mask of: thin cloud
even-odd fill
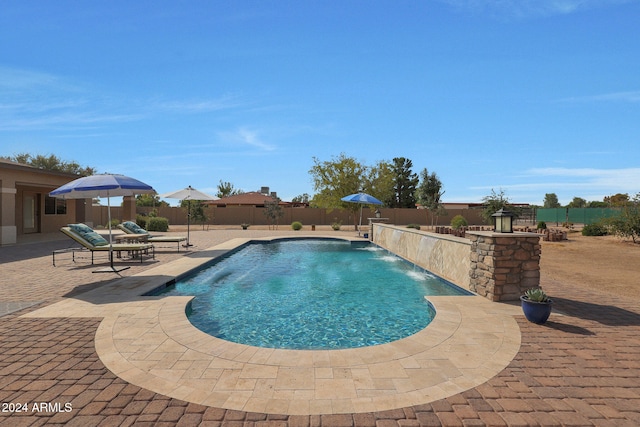
[[[640,102],[640,90],[636,91],[629,91],[615,92],[603,94],[595,95],[584,96],[565,98],[559,100],[559,102],[580,102],[584,103],[595,102],[619,102],[636,103]]]
[[[493,16],[517,18],[525,18],[558,15],[564,15],[597,8],[611,6],[627,3],[633,0],[439,0],[442,2],[448,4],[461,11],[476,13],[485,13]]]
[[[276,147],[263,141],[260,137],[259,132],[245,128],[240,128],[233,132],[223,132],[218,135],[223,139],[234,144],[246,145],[257,148],[261,151],[273,151]]]
[[[589,168],[533,168],[528,171],[532,176],[545,177],[562,177],[570,179],[580,179],[579,184],[586,186],[611,187],[640,191],[639,185],[640,181],[640,168],[603,169]]]
[[[492,185],[472,186],[467,189],[474,193],[488,194],[491,189],[504,189],[511,200],[522,201],[542,200],[544,193],[555,193],[566,203],[576,196],[591,200],[602,200],[605,196],[618,193],[626,193],[632,196],[640,192],[640,168],[601,169],[593,168],[565,168],[550,167],[546,168],[531,168],[521,175],[510,178],[508,182],[497,182]]]
[[[246,105],[247,103],[238,96],[232,95],[226,95],[217,99],[209,100],[174,101],[166,101],[158,102],[155,104],[157,108],[176,112],[189,114],[196,113],[202,113],[238,108]]]
[[[140,120],[145,116],[139,112],[131,113],[121,105],[115,105],[112,99],[96,95],[94,91],[60,77],[49,74],[14,68],[0,67],[0,131],[38,130],[47,129],[82,130],[99,127],[109,123],[130,122]]]

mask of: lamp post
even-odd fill
[[[492,216],[495,220],[495,227],[494,231],[501,233],[512,233],[513,231],[512,225],[513,219],[513,214],[509,211],[503,209],[505,208],[501,208],[501,209],[495,212]]]

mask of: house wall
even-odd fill
[[[48,193],[58,187],[76,178],[74,175],[41,170],[27,166],[5,161],[0,161],[0,245],[16,244],[18,236],[28,232],[45,233],[57,231],[60,227],[76,217],[76,201],[67,201],[67,213],[63,215],[46,215],[44,210],[45,204],[45,198]],[[32,227],[26,228],[24,224],[31,225],[24,218],[25,197],[34,197],[34,204],[35,220]]]

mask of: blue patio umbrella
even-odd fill
[[[56,189],[48,194],[52,197],[66,199],[107,198],[108,207],[108,223],[111,267],[109,271],[117,272],[113,265],[113,254],[110,203],[110,197],[127,196],[131,196],[137,194],[144,194],[155,193],[155,190],[150,186],[136,179],[127,176],[115,174],[98,174],[79,178],[64,185]]]
[[[362,212],[364,204],[372,205],[381,205],[384,203],[372,196],[366,193],[361,192],[353,194],[341,198],[341,200],[346,202],[353,203],[359,203],[361,204],[359,225],[358,230],[358,236],[360,236],[360,230],[362,222]]]

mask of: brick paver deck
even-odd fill
[[[69,296],[76,296],[114,280],[112,274],[92,274],[93,267],[84,261],[73,265],[69,259],[61,260],[58,267],[51,267],[51,250],[69,246],[65,240],[0,248],[0,300],[15,311],[0,318],[0,426],[75,425],[83,426],[104,425],[198,425],[381,426],[531,426],[640,426],[640,301],[623,299],[608,294],[578,289],[549,280],[542,271],[542,286],[555,298],[555,309],[564,316],[553,315],[544,326],[531,324],[521,316],[515,316],[521,331],[521,348],[508,367],[485,383],[456,395],[426,404],[379,412],[331,415],[293,416],[242,412],[198,405],[161,395],[130,384],[111,373],[97,357],[94,340],[101,318],[77,318],[33,319],[19,316]],[[215,231],[190,233],[197,248],[206,248],[243,232]],[[134,263],[122,275],[131,275],[185,255],[166,248],[157,252],[157,262]],[[274,232],[251,230],[256,235],[270,235]]]

